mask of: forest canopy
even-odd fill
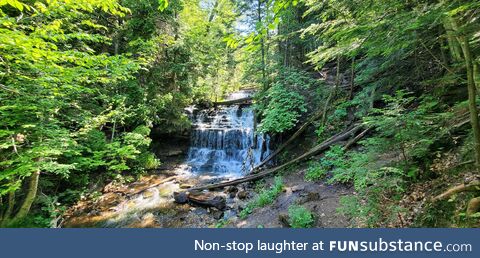
[[[81,198],[92,197],[99,187],[113,181],[129,182],[159,167],[162,162],[152,149],[152,143],[166,137],[185,135],[191,127],[185,108],[194,105],[208,108],[238,89],[253,89],[257,132],[271,135],[278,146],[291,136],[306,139],[309,134],[319,143],[355,125],[363,125],[365,137],[351,150],[336,146],[307,163],[306,181],[326,180],[330,183],[352,184],[357,194],[342,199],[341,211],[352,217],[360,217],[357,226],[477,226],[480,207],[478,188],[480,161],[480,130],[478,107],[480,80],[480,2],[461,0],[380,1],[366,0],[31,0],[0,0],[0,226],[55,226],[55,219]],[[427,192],[435,201],[422,203],[421,212],[413,214],[404,200],[420,189],[435,185],[436,192]],[[465,180],[475,187],[451,188]],[[286,154],[276,162],[286,162],[290,155]],[[464,194],[462,200],[453,201],[458,194]],[[401,225],[391,224],[401,216]]]

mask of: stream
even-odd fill
[[[161,174],[147,176],[138,181],[125,186],[109,186],[100,197],[95,200],[80,202],[68,212],[65,226],[70,227],[195,227],[209,226],[218,219],[234,215],[235,205],[234,196],[221,192],[227,200],[227,208],[225,212],[215,211],[213,221],[210,209],[174,204],[173,193],[194,185],[237,178],[244,175],[271,153],[270,146],[270,137],[255,133],[254,122],[254,113],[250,105],[240,104],[239,105],[219,106],[214,109],[203,110],[192,107],[185,109],[192,123],[188,152],[183,162],[177,165],[173,171],[167,171],[176,176],[175,180],[171,180],[154,187],[148,187],[164,180],[166,176]],[[240,91],[230,95],[226,100],[231,100],[249,97],[253,92],[245,91]],[[132,192],[137,194],[128,194]]]
[[[189,166],[189,170],[195,174],[211,174],[226,177],[237,177],[245,174],[250,171],[253,167],[270,154],[270,138],[261,134],[255,135],[254,120],[254,112],[250,106],[240,105],[232,105],[230,106],[221,106],[214,110],[202,110],[190,109],[190,116],[193,126],[191,134],[191,141],[186,164]],[[249,96],[249,92],[238,92],[229,96],[228,100],[244,98]]]

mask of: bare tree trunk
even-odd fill
[[[263,36],[262,36],[260,40],[261,48],[261,60],[262,78],[264,90],[266,90],[267,89],[266,78],[265,56],[265,44]],[[262,22],[262,12],[261,8],[262,4],[262,0],[258,0],[257,14],[258,24],[263,27]]]
[[[480,89],[479,90],[480,84],[480,76],[479,72],[478,67],[479,66],[477,62],[475,62],[473,63],[473,67],[474,81],[476,86],[476,90],[479,91]]]
[[[330,93],[325,103],[323,113],[321,122],[321,126],[324,126],[326,122],[326,119],[329,106],[331,101],[334,97],[339,86],[340,82],[340,57],[337,57],[336,75],[336,79],[334,88]]]
[[[474,76],[474,70],[473,59],[468,38],[468,37],[458,30],[458,26],[453,16],[450,20],[451,22],[451,26],[456,33],[456,36],[463,52],[465,64],[467,72],[467,79],[468,99],[470,115],[470,120],[474,136],[474,142],[475,158],[477,170],[480,170],[480,127],[476,102],[476,89]]]
[[[354,82],[355,78],[355,69],[354,71],[355,63],[355,57],[353,57],[351,63],[351,77],[350,86],[349,99],[352,99],[353,95],[354,88],[355,86]]]
[[[9,193],[8,200],[8,204],[7,209],[3,217],[6,220],[10,219],[11,216],[13,212],[15,204],[15,191],[13,191]]]
[[[320,117],[323,113],[319,111],[312,116],[302,125],[299,128],[290,138],[281,145],[272,153],[268,156],[259,164],[252,170],[252,173],[256,173],[261,167],[265,165],[281,152],[292,142],[302,134],[314,121],[320,118]]]

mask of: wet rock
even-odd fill
[[[200,216],[200,215],[204,215],[208,213],[207,209],[201,208],[194,208],[194,210],[192,212],[197,215]]]
[[[180,189],[188,189],[193,187],[193,185],[192,184],[184,183],[179,185]]]
[[[222,196],[214,196],[213,194],[200,192],[174,192],[174,198],[175,202],[180,204],[189,203],[195,205],[206,207],[214,207],[220,210],[224,210],[226,207],[226,198]]]
[[[284,213],[281,213],[278,215],[278,219],[280,223],[282,226],[283,227],[290,227],[289,218],[288,214]]]
[[[237,194],[237,198],[242,200],[248,198],[248,194],[249,195],[247,191],[243,190],[241,192],[240,190]]]
[[[228,210],[224,212],[224,217],[225,219],[229,219],[236,216],[236,212],[233,210]]]
[[[225,193],[237,193],[239,191],[237,187],[233,186],[229,186],[225,188]]]
[[[224,214],[224,212],[220,210],[215,209],[211,209],[210,213],[211,213],[214,218],[215,219],[219,220],[219,219],[223,218]]]
[[[299,199],[299,204],[303,204],[308,202],[317,201],[320,199],[320,193],[316,192],[309,192],[305,194],[304,194],[300,200]]]
[[[175,202],[180,204],[184,204],[188,202],[188,195],[184,192],[174,192],[174,198]]]
[[[142,195],[144,199],[147,199],[153,197],[154,193],[153,191],[144,191]]]

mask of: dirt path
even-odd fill
[[[255,209],[251,215],[247,219],[243,220],[237,218],[227,225],[232,227],[249,228],[263,227],[270,228],[284,227],[279,218],[279,214],[287,214],[290,205],[297,204],[305,207],[314,213],[316,220],[314,227],[346,227],[350,226],[350,220],[336,211],[339,206],[339,200],[341,196],[352,194],[352,189],[343,185],[328,185],[322,182],[305,182],[302,171],[296,173],[292,173],[283,177],[285,188],[284,192],[276,199],[274,203],[265,207]]]

